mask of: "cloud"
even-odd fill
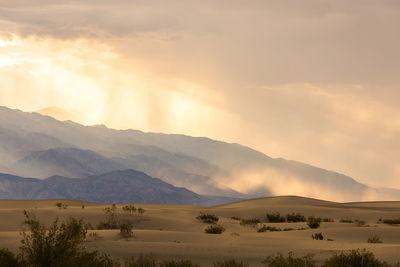
[[[367,1],[323,0],[291,1],[287,0],[249,1],[190,1],[124,1],[89,0],[79,1],[24,0],[20,1],[3,1],[0,5],[0,104],[30,110],[37,110],[47,106],[59,106],[68,110],[76,110],[83,114],[81,122],[88,124],[104,123],[115,128],[138,128],[144,130],[202,135],[251,146],[273,156],[290,158],[346,173],[364,182],[385,186],[398,186],[399,176],[399,100],[400,38],[399,33],[400,2],[395,0]]]

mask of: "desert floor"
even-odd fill
[[[321,261],[336,251],[364,248],[372,252],[380,259],[390,262],[400,261],[400,227],[392,226],[379,223],[379,219],[389,219],[400,218],[400,202],[337,203],[305,198],[287,196],[289,197],[276,197],[248,200],[215,207],[144,204],[133,204],[145,209],[146,213],[142,216],[137,215],[133,238],[120,238],[118,230],[89,230],[98,234],[98,237],[88,237],[86,244],[87,248],[106,252],[117,258],[125,258],[141,254],[150,254],[159,259],[173,258],[178,259],[190,259],[202,266],[212,266],[213,262],[232,258],[249,262],[251,266],[261,266],[261,262],[266,256],[279,252],[286,253],[292,251],[298,256],[314,252],[316,260]],[[23,228],[23,210],[33,211],[41,221],[47,224],[53,221],[55,217],[63,218],[72,217],[81,218],[95,226],[106,218],[104,208],[111,205],[67,200],[48,200],[34,201],[0,200],[0,248],[5,247],[17,252],[20,242],[20,233]],[[239,221],[230,217],[239,217],[244,219],[257,218],[264,222],[266,221],[266,213],[279,212],[283,215],[294,212],[307,216],[330,217],[336,221],[323,223],[319,229],[313,229],[258,233],[256,227],[241,226]],[[201,212],[214,214],[220,217],[219,224],[227,229],[220,236],[203,233],[208,225],[195,219]],[[282,228],[307,228],[306,223],[261,223]],[[366,226],[358,226],[354,223],[339,223],[340,219],[362,220],[366,222]],[[378,235],[383,242],[382,244],[367,243],[367,238]],[[313,233],[322,233],[326,239],[321,241],[310,238]],[[55,206],[56,201],[68,204],[68,209],[60,209]],[[117,204],[120,213],[125,204]]]

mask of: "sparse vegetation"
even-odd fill
[[[250,226],[254,227],[261,222],[260,221],[260,220],[256,218],[251,218],[253,219],[242,219],[240,223],[240,225],[246,226]]]
[[[334,255],[325,261],[325,263],[321,266],[326,267],[348,266],[367,267],[379,267],[400,266],[398,265],[390,265],[386,262],[383,262],[375,258],[374,254],[365,250],[361,250],[357,249],[358,250],[352,250],[347,252],[343,252]]]
[[[307,218],[307,224],[311,229],[315,229],[320,227],[320,224],[322,219],[319,217],[315,217],[311,216]]]
[[[322,219],[322,222],[334,222],[336,221],[332,218],[330,218],[326,217]]]
[[[227,260],[220,262],[216,262],[212,265],[214,265],[214,267],[249,267],[249,264],[242,261],[238,261],[233,259],[229,260]]]
[[[279,253],[276,255],[269,256],[263,261],[261,262],[263,263],[265,267],[315,267],[316,265],[312,254],[308,254],[301,257],[295,257],[293,253],[294,252],[289,252],[288,256],[286,257],[282,255],[284,254]],[[339,266],[343,266],[341,265],[336,265]]]
[[[340,221],[338,222],[343,223],[351,223],[355,222],[351,219],[342,219],[344,218],[340,219]]]
[[[159,265],[161,267],[200,267],[199,265],[194,263],[190,260],[175,260],[171,259],[173,260],[166,260],[162,261]]]
[[[196,217],[196,219],[203,221],[205,223],[215,224],[216,223],[219,221],[219,218],[216,216],[212,214],[206,214],[201,212],[199,216]]]
[[[232,217],[231,218],[231,219],[240,221],[241,219],[241,218],[234,216]]]
[[[276,227],[263,225],[262,227],[257,230],[257,232],[261,232],[272,231],[282,231],[282,229]]]
[[[383,242],[377,235],[373,235],[375,236],[370,237],[367,239],[367,243],[383,243]]]
[[[324,237],[322,233],[316,233],[311,236],[313,238],[311,239],[318,240],[324,240]]]
[[[68,205],[64,203],[60,202],[57,202],[55,205],[60,209],[67,209],[68,207]]]
[[[119,233],[121,237],[128,238],[133,236],[133,223],[128,221],[129,222],[122,223],[119,225],[120,233]]]
[[[25,225],[29,228],[29,232],[22,231],[22,236],[21,245],[19,249],[19,254],[15,255],[11,252],[4,249],[0,251],[0,266],[20,267],[35,266],[90,266],[115,267],[119,266],[119,262],[113,261],[107,254],[100,254],[96,251],[88,252],[82,244],[86,238],[87,230],[87,225],[81,220],[70,218],[60,223],[57,218],[47,229],[34,215],[24,211],[25,221]]]
[[[267,213],[266,215],[268,222],[275,223],[285,222],[286,220],[286,218],[281,216],[279,212],[275,212],[277,213]]]
[[[366,222],[362,220],[358,220],[358,219],[354,221],[355,225],[359,227],[365,226]]]
[[[210,234],[222,234],[226,229],[223,227],[219,225],[212,225],[208,226],[205,230],[205,233]]]
[[[290,214],[287,214],[286,217],[286,221],[289,222],[293,223],[298,222],[304,222],[306,221],[306,217],[303,215],[299,213],[294,213]]]
[[[157,263],[154,257],[150,255],[141,255],[137,257],[132,257],[126,260],[125,261],[125,267],[156,267],[157,265]]]
[[[400,219],[384,219],[383,222],[384,224],[395,225],[399,225],[400,223]]]

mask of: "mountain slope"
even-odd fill
[[[98,202],[119,203],[144,203],[193,204],[206,203],[210,200],[186,189],[175,187],[160,180],[134,170],[123,170],[110,172],[100,175],[80,179],[76,179],[58,176],[54,176],[43,180],[24,178],[8,175],[0,174],[0,198],[15,199],[71,199]]]
[[[26,113],[16,110],[0,107],[0,125],[5,131],[0,131],[0,140],[5,139],[7,143],[16,145],[3,148],[0,144],[0,156],[9,157],[8,162],[13,159],[20,160],[35,151],[57,148],[61,144],[54,144],[54,147],[48,147],[51,138],[58,140],[73,147],[98,153],[107,158],[118,158],[118,163],[130,168],[130,164],[152,175],[156,175],[165,180],[181,185],[192,179],[205,180],[195,186],[201,186],[201,192],[207,191],[210,184],[214,186],[223,188],[225,192],[229,191],[262,196],[268,195],[293,194],[342,201],[353,201],[378,199],[387,195],[370,194],[371,189],[348,176],[314,167],[303,163],[281,159],[271,158],[255,150],[236,144],[231,144],[213,140],[206,138],[143,132],[135,130],[115,130],[99,126],[83,126],[69,121],[61,122],[49,117],[34,113]],[[39,145],[27,138],[20,138],[31,133],[40,133],[46,141]],[[398,190],[393,190],[391,196],[399,198]],[[10,165],[2,163],[6,168]],[[7,131],[14,133],[7,135]]]

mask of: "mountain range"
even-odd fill
[[[351,177],[298,162],[277,158],[272,158],[260,152],[238,144],[232,144],[201,137],[195,137],[173,134],[147,133],[136,130],[114,130],[101,125],[93,126],[84,126],[71,121],[60,121],[48,116],[0,107],[0,172],[12,175],[7,181],[15,180],[14,188],[19,188],[15,196],[28,189],[21,185],[21,181],[43,185],[50,181],[69,185],[77,190],[81,186],[88,186],[88,181],[102,181],[92,178],[111,173],[117,182],[116,171],[135,170],[177,188],[187,188],[187,201],[180,202],[176,199],[160,196],[158,201],[172,203],[212,203],[225,202],[229,199],[248,198],[258,196],[283,195],[300,195],[340,201],[355,201],[371,199],[391,199],[400,197],[400,190],[375,189],[360,183]],[[114,202],[115,198],[100,197],[96,198],[92,197],[83,199],[80,195],[62,195],[60,191],[55,195],[50,194],[50,187],[46,187],[49,192],[40,194],[24,194],[32,198],[49,197],[68,197],[86,200]],[[0,198],[15,198],[3,190],[0,194]],[[149,193],[149,198],[141,201],[158,202]],[[127,181],[118,180],[122,185]],[[173,195],[178,193],[169,191]]]

